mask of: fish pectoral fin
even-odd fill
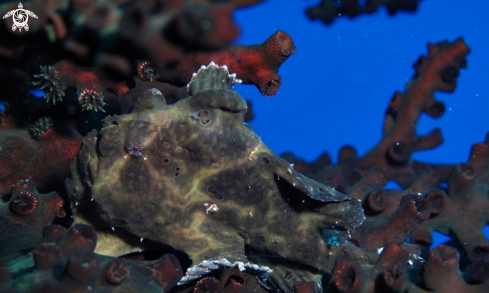
[[[339,229],[352,229],[360,225],[365,219],[361,202],[349,195],[340,192],[331,187],[315,181],[296,171],[289,163],[282,159],[269,156],[270,160],[270,165],[274,169],[275,179],[281,195],[289,204],[294,209],[298,212],[312,212],[324,215],[324,220],[321,219],[319,225],[331,226],[335,226]]]
[[[321,228],[343,230],[351,230],[361,225],[365,219],[362,206],[361,201],[356,199],[351,199],[353,200],[341,202],[333,204],[329,204],[324,206],[319,209],[319,213],[324,216],[321,220],[320,224]]]

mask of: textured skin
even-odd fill
[[[320,234],[320,228],[353,229],[365,219],[359,201],[316,182],[295,171],[289,164],[272,153],[268,148],[242,119],[247,108],[246,103],[238,93],[222,88],[216,90],[201,88],[199,92],[173,105],[167,105],[163,96],[156,90],[147,90],[137,101],[131,114],[109,117],[100,132],[93,131],[85,138],[79,156],[72,165],[73,178],[67,181],[67,188],[73,199],[80,202],[79,207],[89,205],[97,210],[104,225],[123,228],[138,236],[167,244],[188,254],[195,264],[207,259],[243,255],[245,244],[269,253],[327,270],[332,268],[335,256],[342,248],[327,246]],[[357,249],[343,240],[348,249]]]

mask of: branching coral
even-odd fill
[[[453,169],[448,182],[448,189],[445,191],[437,190],[427,191],[426,197],[431,198],[438,208],[436,212],[411,235],[411,242],[418,243],[425,247],[431,245],[432,241],[432,231],[438,231],[455,239],[458,249],[462,250],[470,262],[489,258],[489,242],[482,232],[483,227],[489,222],[489,216],[487,212],[489,209],[489,201],[485,192],[488,188],[488,181],[489,172],[488,168],[489,150],[487,139],[484,143],[478,143],[473,145],[470,153],[468,162],[459,164]]]
[[[361,247],[368,248],[381,248],[389,242],[384,250],[396,243],[408,251],[419,253],[427,250],[432,243],[431,233],[436,230],[452,237],[462,256],[460,270],[471,274],[472,282],[480,285],[472,286],[460,277],[454,277],[452,287],[461,292],[479,292],[488,278],[484,271],[487,264],[489,245],[481,230],[489,220],[486,216],[488,209],[485,191],[486,180],[487,142],[475,144],[472,149],[468,163],[459,164],[455,167],[431,165],[413,161],[410,157],[413,151],[435,147],[442,142],[440,130],[436,130],[424,137],[418,137],[415,132],[415,126],[422,111],[437,119],[444,113],[444,105],[434,99],[433,92],[437,90],[453,92],[460,68],[466,66],[465,56],[469,51],[461,39],[451,44],[446,42],[428,46],[428,57],[421,56],[414,66],[416,74],[408,84],[405,94],[396,93],[390,102],[384,124],[384,135],[380,143],[361,158],[357,158],[354,149],[346,147],[341,151],[338,166],[328,166],[331,162],[328,156],[323,156],[316,162],[310,165],[301,161],[295,166],[317,179],[335,186],[362,200],[367,220],[351,234],[340,233],[340,236]],[[352,262],[337,262],[330,287],[343,292],[379,292],[388,288],[394,292],[423,292],[423,288],[437,292],[449,290],[447,286],[438,282],[442,278],[436,274],[449,274],[438,270],[438,264],[445,266],[448,261],[456,270],[452,274],[460,276],[458,261],[459,254],[452,248],[442,246],[431,251],[428,261],[424,267],[424,284],[406,276],[406,269],[392,261],[385,267],[372,275]],[[389,179],[397,181],[406,190],[387,190],[383,187]],[[442,181],[448,182],[448,187],[445,191],[437,186]],[[384,282],[368,283],[381,277]],[[460,221],[464,217],[471,223]],[[404,242],[410,236],[411,243]]]
[[[422,172],[427,172],[440,181],[446,182],[453,166],[430,164],[415,161],[411,158],[412,152],[434,148],[442,143],[441,131],[436,129],[424,136],[418,136],[415,132],[418,121],[423,112],[434,118],[440,117],[444,112],[445,108],[442,102],[436,101],[433,94],[437,91],[448,92],[454,92],[456,85],[456,79],[459,74],[459,69],[467,66],[465,57],[470,51],[462,39],[458,39],[452,43],[446,41],[441,43],[428,45],[428,56],[421,56],[414,65],[415,75],[407,84],[405,93],[395,93],[388,105],[384,122],[382,140],[362,157],[357,157],[356,150],[349,146],[343,148],[340,152],[338,166],[331,166],[327,168],[321,168],[322,164],[329,164],[329,159],[320,158],[319,166],[308,167],[302,162],[296,164],[298,171],[317,170],[314,174],[306,173],[314,179],[332,186],[343,186],[352,185],[365,176],[370,169],[375,166],[383,173],[387,180],[394,180],[405,188],[412,184]]]
[[[393,243],[389,243],[383,250],[377,263],[373,268],[366,270],[358,267],[357,265],[342,261],[337,261],[332,277],[330,281],[325,288],[327,292],[353,292],[357,293],[376,292],[406,292],[411,293],[434,292],[472,292],[477,293],[486,291],[488,281],[476,281],[471,284],[464,280],[463,274],[459,269],[459,254],[454,248],[443,245],[431,250],[428,258],[425,264],[417,259],[413,259],[411,254]],[[422,281],[414,279],[409,275],[418,274],[421,266],[423,267]]]

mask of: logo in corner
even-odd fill
[[[3,16],[3,19],[13,16],[13,21],[12,30],[15,31],[18,27],[19,29],[19,33],[24,27],[25,31],[29,31],[29,27],[27,23],[28,21],[28,17],[30,16],[37,19],[39,17],[32,12],[28,10],[24,9],[22,3],[19,3],[18,8],[9,12]]]

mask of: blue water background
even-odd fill
[[[454,164],[467,161],[471,145],[483,141],[489,129],[487,113],[489,109],[489,23],[487,13],[489,9],[489,1],[431,0],[421,2],[416,13],[401,12],[392,17],[383,9],[373,15],[363,15],[352,20],[348,18],[337,18],[333,24],[328,26],[319,21],[309,21],[303,10],[320,1],[289,1],[271,0],[249,8],[238,10],[234,18],[243,31],[236,43],[249,44],[261,43],[277,30],[283,30],[291,35],[298,51],[282,65],[279,73],[282,78],[282,84],[276,96],[268,98],[261,95],[255,87],[242,85],[236,87],[243,97],[252,100],[256,117],[250,124],[268,146],[279,155],[287,151],[292,151],[299,157],[309,161],[314,160],[324,151],[328,152],[336,163],[339,149],[346,144],[353,145],[361,156],[380,140],[385,110],[389,100],[396,91],[404,91],[405,85],[414,73],[412,65],[420,55],[427,55],[427,42],[435,43],[446,40],[451,42],[462,36],[472,51],[467,57],[469,67],[461,70],[456,91],[452,94],[437,92],[434,97],[446,104],[446,113],[440,118],[435,120],[423,114],[417,127],[417,133],[422,136],[437,127],[441,128],[445,143],[435,149],[415,153],[414,158],[422,161]],[[435,245],[447,240],[442,237],[434,237]],[[485,227],[485,233],[489,238],[489,228]]]

